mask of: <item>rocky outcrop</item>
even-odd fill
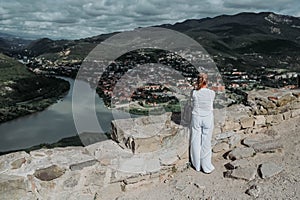
[[[153,152],[159,150],[171,139],[177,134],[177,127],[171,125],[171,113],[165,113],[167,114],[157,116],[149,117],[132,118],[128,119],[116,120],[112,121],[112,137],[121,147],[131,149],[133,153]]]
[[[299,99],[300,90],[296,90],[276,89],[268,89],[270,90],[253,91],[249,92],[248,95],[248,103],[251,107],[252,109],[252,113],[258,115],[275,115],[283,113],[289,111],[287,110],[299,109],[300,104],[299,103],[300,97]]]

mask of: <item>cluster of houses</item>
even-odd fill
[[[62,76],[73,77],[78,71],[80,67],[82,62],[81,60],[73,59],[69,60],[53,61],[47,59],[43,57],[35,57],[30,59],[26,58],[22,60],[23,63],[27,65],[28,69],[36,74],[58,75]]]
[[[184,58],[180,55],[187,52],[150,52],[138,51],[127,53],[106,67],[104,72],[98,69],[96,64],[85,68],[87,76],[86,79],[97,87],[97,92],[107,101],[117,103],[127,102],[135,100],[146,100],[154,97],[158,98],[160,96],[165,97],[167,93],[156,93],[163,88],[176,88],[176,92],[187,97],[196,80],[196,76],[201,68],[197,69],[190,63],[193,59],[193,55],[185,54]],[[279,85],[288,88],[300,87],[300,75],[295,72],[287,72],[269,71],[263,70],[255,75],[238,69],[231,66],[230,71],[226,70],[219,73],[216,67],[209,69],[204,69],[208,74],[210,78],[209,87],[218,93],[224,93],[226,88],[231,89],[250,90],[265,85],[277,87]],[[25,62],[30,70],[37,74],[48,74],[75,77],[82,64],[82,60],[67,60],[53,61],[40,57],[30,59],[26,58]],[[202,57],[200,59],[204,66],[212,66],[213,60],[208,55],[199,53]],[[70,54],[68,51],[63,54]]]
[[[173,53],[164,54],[158,56],[158,63],[148,63],[151,58],[151,56],[145,54],[140,56],[144,56],[137,61],[136,63],[134,55],[130,54],[124,56],[122,60],[117,61],[111,66],[106,68],[107,71],[103,73],[97,86],[104,96],[110,101],[110,99],[114,103],[128,102],[134,100],[145,100],[154,98],[159,99],[163,99],[168,95],[165,93],[158,93],[156,92],[162,88],[176,88],[176,92],[187,97],[189,96],[189,92],[193,89],[198,71],[187,61],[178,56]],[[210,77],[210,87],[217,92],[221,93],[225,92],[225,85],[223,84],[221,75],[214,70],[207,70],[207,72]],[[161,98],[157,97],[161,94]]]
[[[274,87],[295,88],[300,86],[300,77],[299,73],[295,72],[279,72],[275,70],[266,72],[267,71],[259,71],[259,74],[254,74],[253,72],[250,74],[247,72],[238,71],[237,69],[232,69],[234,70],[230,71],[223,72],[222,76],[227,88],[232,88],[244,90],[251,90],[255,87],[259,87],[258,88],[263,86]]]

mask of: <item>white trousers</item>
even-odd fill
[[[211,146],[211,142],[212,134],[214,126],[214,117],[212,112],[211,114],[210,114],[206,116],[192,115],[191,128],[190,152],[190,156],[192,164],[198,172],[202,167],[202,169],[205,173],[209,173],[213,171],[215,169],[211,162],[212,153]]]

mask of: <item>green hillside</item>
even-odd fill
[[[5,83],[7,81],[12,81],[17,80],[23,78],[34,77],[34,74],[30,73],[26,68],[25,66],[24,66],[16,60],[2,54],[0,54],[0,83],[1,85]]]
[[[53,103],[62,95],[69,90],[69,83],[61,79],[53,78],[49,78],[41,76],[36,75],[27,70],[26,66],[13,59],[2,54],[0,54],[0,122],[6,121],[25,115],[30,114],[34,112],[40,111],[44,109]]]

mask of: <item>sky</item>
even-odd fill
[[[6,33],[11,34],[25,38],[36,38],[47,37],[53,39],[75,39],[84,38],[117,31],[131,30],[138,27],[143,27],[168,23],[172,24],[183,21],[187,19],[199,19],[207,17],[213,17],[224,14],[236,14],[242,12],[274,12],[280,14],[289,15],[300,17],[300,0],[8,0],[0,0],[0,33]]]

